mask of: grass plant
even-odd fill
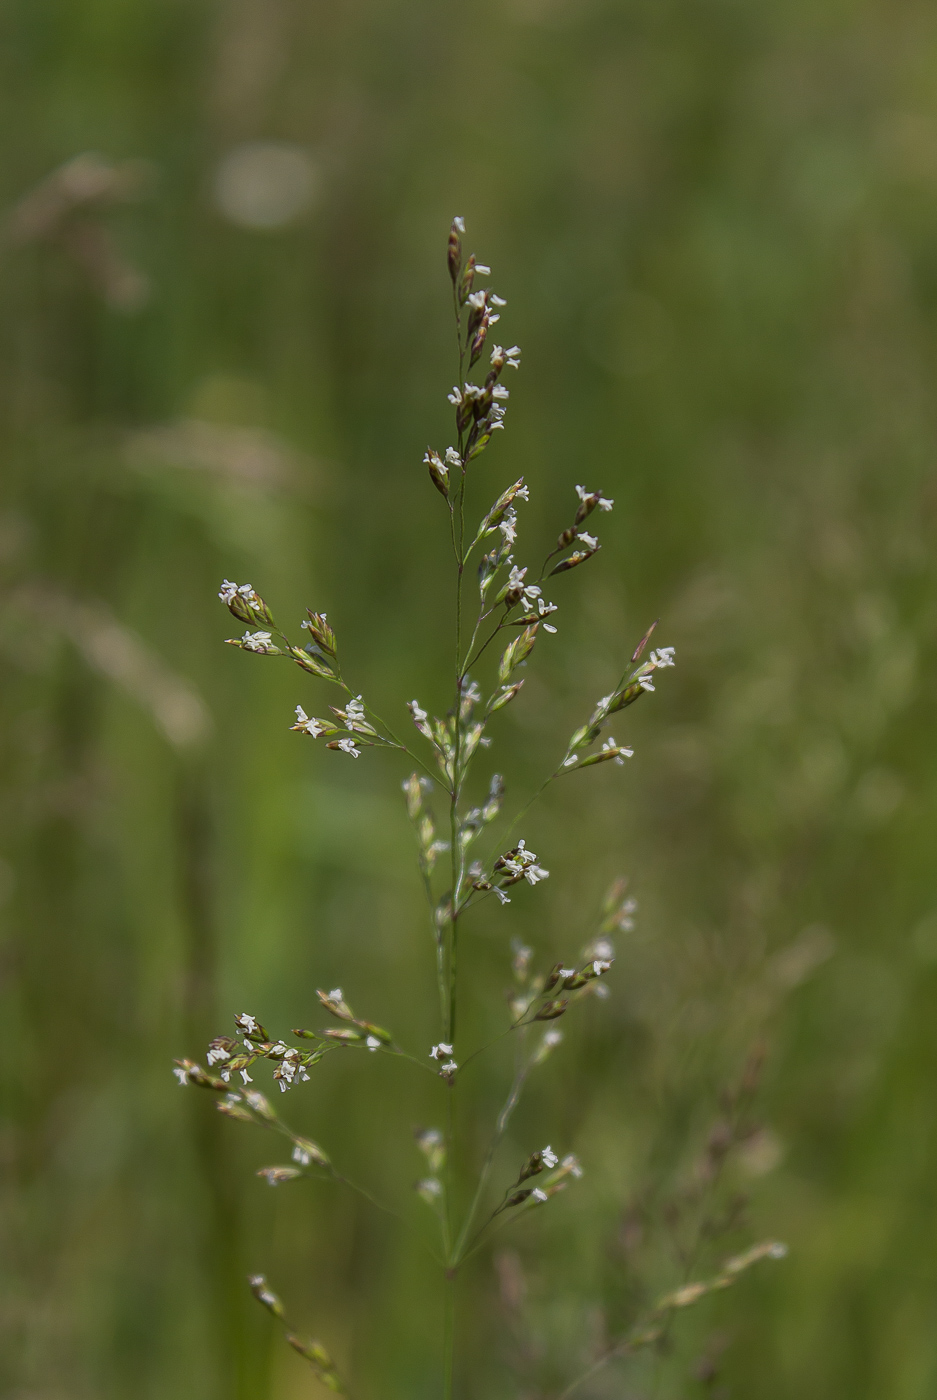
[[[453,658],[452,693],[441,717],[410,699],[407,738],[374,710],[343,671],[338,636],[326,613],[309,609],[298,640],[281,629],[268,602],[250,585],[224,580],[219,597],[246,631],[229,643],[257,657],[288,659],[313,680],[340,691],[340,702],[319,718],[297,704],[292,729],[346,759],[358,760],[371,749],[390,749],[415,768],[402,782],[405,808],[414,831],[438,996],[438,1040],[427,1050],[353,1010],[344,988],[316,989],[314,1006],[340,1024],[274,1033],[252,1012],[235,1015],[235,1035],[216,1035],[202,1063],[185,1057],[175,1064],[178,1081],[210,1091],[225,1117],[276,1133],[289,1148],[289,1161],[259,1169],[270,1186],[327,1180],[363,1194],[376,1209],[395,1210],[334,1163],[327,1149],[290,1125],[276,1100],[302,1087],[326,1058],[337,1054],[386,1055],[438,1080],[438,1125],[417,1129],[414,1140],[426,1167],[414,1189],[436,1220],[437,1238],[429,1250],[444,1286],[439,1391],[446,1400],[454,1394],[458,1326],[456,1285],[465,1264],[500,1232],[543,1208],[584,1175],[575,1153],[534,1145],[524,1161],[506,1164],[498,1150],[531,1075],[550,1061],[564,1038],[559,1022],[608,996],[617,935],[633,928],[634,902],[621,879],[611,887],[588,941],[550,967],[541,967],[540,950],[514,942],[504,1025],[489,1043],[471,1044],[461,1027],[462,946],[517,897],[539,899],[550,873],[520,834],[531,807],[551,784],[589,781],[587,770],[610,763],[623,768],[634,751],[608,732],[674,662],[673,646],[651,646],[656,621],[622,662],[622,677],[557,751],[539,787],[507,816],[505,780],[499,771],[476,778],[506,706],[524,703],[525,675],[538,647],[558,634],[559,605],[549,596],[600,552],[594,522],[615,505],[601,490],[575,483],[568,516],[556,535],[530,552],[540,565],[521,564],[520,514],[530,495],[523,475],[507,486],[479,519],[474,464],[505,426],[510,377],[521,368],[521,348],[493,343],[506,301],[489,288],[490,268],[463,250],[464,220],[456,217],[448,235],[447,264],[452,287],[457,377],[448,399],[454,413],[454,442],[442,451],[429,446],[423,459],[451,545],[452,628],[439,644]],[[561,1391],[565,1400],[609,1365],[645,1349],[666,1349],[674,1314],[731,1285],[753,1263],[785,1254],[784,1245],[766,1240],[730,1257],[709,1277],[693,1278],[702,1242],[732,1227],[734,1218],[715,1229],[710,1200],[729,1152],[745,1138],[744,1116],[758,1076],[750,1066],[740,1089],[727,1097],[725,1119],[711,1135],[690,1201],[698,1207],[691,1235],[675,1250],[680,1282],[652,1301],[641,1301],[621,1334],[607,1339],[584,1372],[570,1378]],[[493,1116],[488,1145],[480,1162],[459,1149],[466,1136],[460,1089],[466,1069],[482,1055],[511,1055],[514,1074],[506,1100]],[[326,1345],[299,1334],[263,1273],[249,1280],[254,1296],[285,1328],[287,1341],[309,1364],[324,1386],[341,1395],[350,1393]],[[260,1067],[271,1073],[273,1100],[256,1084]],[[667,1208],[676,1220],[681,1206],[672,1200]]]

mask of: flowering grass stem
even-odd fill
[[[456,218],[449,232],[447,258],[452,285],[459,380],[448,397],[455,411],[455,442],[441,454],[430,446],[424,458],[434,489],[445,498],[454,563],[454,651],[454,695],[444,717],[431,716],[415,699],[408,702],[411,718],[430,751],[430,760],[413,751],[343,678],[337,634],[325,613],[307,610],[307,642],[296,646],[278,627],[265,600],[249,585],[224,581],[219,595],[233,617],[255,629],[230,642],[255,655],[285,657],[306,674],[340,689],[346,698],[323,719],[297,706],[293,729],[354,760],[373,747],[405,753],[417,769],[403,783],[432,928],[441,1036],[426,1061],[401,1048],[390,1031],[354,1014],[341,988],[316,991],[318,1006],[342,1025],[292,1031],[302,1048],[270,1035],[256,1017],[243,1013],[234,1018],[241,1040],[221,1035],[210,1043],[206,1070],[189,1059],[176,1062],[176,1077],[221,1096],[217,1107],[230,1118],[274,1130],[292,1142],[292,1164],[266,1167],[260,1172],[272,1186],[305,1177],[342,1183],[375,1207],[401,1220],[399,1213],[336,1169],[320,1146],[289,1129],[247,1071],[259,1061],[272,1063],[275,1086],[284,1094],[310,1079],[310,1071],[328,1053],[355,1049],[404,1059],[444,1082],[444,1126],[415,1134],[430,1173],[415,1189],[438,1219],[444,1276],[443,1398],[453,1400],[457,1322],[456,1286],[460,1268],[500,1227],[543,1204],[582,1172],[574,1154],[560,1160],[549,1146],[533,1152],[480,1225],[496,1158],[532,1068],[542,1063],[563,1037],[551,1024],[573,1004],[596,992],[615,955],[607,940],[584,950],[575,964],[540,974],[528,966],[534,950],[517,947],[512,963],[511,1024],[460,1062],[457,1044],[464,913],[492,897],[505,906],[513,893],[538,884],[550,876],[523,839],[510,846],[517,827],[549,785],[566,770],[622,759],[630,752],[608,739],[601,750],[589,752],[608,719],[653,685],[652,672],[672,663],[672,649],[662,648],[597,705],[589,722],[570,738],[564,759],[523,806],[484,860],[469,860],[468,851],[485,827],[501,818],[504,778],[494,773],[478,807],[467,802],[473,758],[491,742],[487,725],[522,692],[521,667],[527,664],[540,635],[557,632],[549,618],[558,606],[543,597],[542,582],[585,564],[600,548],[597,538],[580,527],[593,511],[614,506],[599,493],[576,486],[577,501],[534,583],[526,582],[528,569],[514,563],[520,503],[529,500],[529,487],[519,477],[498,496],[465,546],[470,466],[503,424],[510,392],[501,376],[520,367],[521,348],[486,344],[506,302],[489,290],[475,290],[475,280],[491,270],[462,252],[463,220]],[[497,1118],[464,1218],[458,1219],[457,1201],[466,1155],[457,1151],[461,1074],[474,1060],[516,1032],[513,1083]],[[334,1367],[322,1345],[288,1337],[326,1385],[343,1394]],[[487,551],[478,561],[478,603],[467,647],[466,565],[477,544]],[[283,1308],[258,1274],[254,1295],[282,1321]],[[551,1025],[528,1054],[527,1031],[537,1021]],[[488,698],[470,672],[485,663],[480,674],[492,672]],[[493,642],[505,633],[510,637],[497,663],[491,667]],[[475,383],[466,381],[484,352],[491,355]],[[448,823],[443,816],[439,788],[448,796]],[[437,838],[448,824],[448,841]]]

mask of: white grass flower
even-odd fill
[[[453,1045],[440,1042],[433,1046],[429,1053],[430,1058],[439,1061],[453,1054]]]
[[[352,730],[366,726],[365,708],[362,702],[362,696],[360,695],[348,701],[345,710],[345,714],[348,727]]]
[[[557,1164],[559,1160],[557,1156],[549,1145],[541,1151],[541,1158],[544,1165],[548,1170],[552,1170]]]
[[[376,1037],[370,1034],[366,1039],[365,1043],[368,1050],[374,1052],[380,1049],[382,1042]]]
[[[617,765],[624,766],[624,758],[633,756],[633,751],[630,747],[618,745],[613,738],[610,737],[603,743],[601,752],[613,755],[613,760]]]
[[[530,1194],[530,1199],[535,1202],[540,1203],[546,1202],[548,1200],[548,1196],[546,1192],[540,1188],[534,1188]]]
[[[584,531],[579,531],[576,538],[585,545],[588,550],[595,551],[598,547],[598,541],[596,537]]]
[[[338,740],[335,745],[337,749],[355,758],[360,757],[361,751],[350,737],[346,737]]]
[[[321,720],[307,715],[301,705],[295,707],[296,722],[291,726],[291,730],[303,732],[314,738],[327,731],[328,727]]]
[[[589,504],[590,509],[597,507],[606,512],[611,510],[614,505],[614,499],[604,498],[600,493],[594,492],[590,492],[580,485],[576,485],[575,489],[580,501],[584,505]]]
[[[244,649],[261,654],[269,652],[273,649],[271,633],[267,631],[258,631],[254,633],[245,632],[241,640],[241,644]]]
[[[549,871],[538,865],[536,854],[528,850],[522,838],[514,851],[500,858],[495,868],[505,871],[514,881],[524,878],[532,885],[549,876]]]

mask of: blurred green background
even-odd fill
[[[438,1396],[439,1286],[412,1184],[422,1169],[409,1130],[441,1113],[437,1084],[381,1057],[334,1056],[288,1105],[292,1120],[407,1216],[411,1229],[324,1185],[270,1189],[253,1175],[272,1145],[174,1084],[169,1067],[247,1009],[281,1032],[311,1019],[314,987],[335,985],[419,1052],[436,1037],[429,938],[393,754],[348,761],[287,732],[294,704],[322,713],[323,688],[294,669],[221,646],[234,627],[215,596],[222,577],[251,581],[295,629],[306,605],[328,610],[356,685],[388,716],[414,695],[437,711],[448,702],[444,516],[420,457],[450,440],[451,328],[443,245],[454,212],[509,303],[498,331],[525,348],[507,425],[477,469],[477,511],[522,471],[532,485],[520,542],[552,539],[578,481],[616,497],[599,558],[557,587],[560,631],[540,653],[490,752],[515,800],[527,793],[656,615],[679,663],[613,733],[637,755],[559,786],[523,830],[552,879],[477,924],[468,946],[471,1035],[502,1025],[512,935],[530,940],[544,966],[583,943],[608,880],[624,872],[641,907],[635,932],[619,939],[613,998],[578,1017],[516,1118],[499,1176],[542,1141],[582,1156],[584,1181],[477,1259],[461,1286],[459,1396],[551,1397],[661,1289],[679,1282],[680,1198],[752,1045],[768,1049],[754,1132],[731,1165],[726,1190],[751,1196],[744,1220],[696,1260],[700,1270],[757,1237],[786,1239],[791,1253],[681,1320],[666,1355],[602,1372],[582,1396],[923,1400],[937,1393],[935,744],[937,239],[937,11],[918,0],[503,0],[469,8],[425,0],[7,0],[0,10],[0,300],[2,944],[0,1393],[14,1400],[292,1400],[323,1393],[247,1293],[244,1275],[264,1270],[301,1328],[324,1339],[365,1398]],[[472,1082],[463,1161],[474,1162],[511,1068],[495,1051]]]

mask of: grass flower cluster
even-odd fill
[[[423,459],[452,547],[453,637],[441,643],[456,658],[448,707],[438,716],[416,699],[400,702],[406,729],[379,716],[343,672],[338,637],[325,613],[309,610],[296,639],[281,630],[266,600],[249,585],[224,580],[219,597],[245,631],[229,643],[256,656],[285,658],[339,696],[317,716],[296,705],[293,731],[357,761],[371,748],[395,749],[413,770],[402,781],[404,808],[413,828],[434,953],[438,1003],[438,1040],[428,1048],[406,1044],[390,1030],[358,1012],[342,987],[316,991],[316,1006],[327,1022],[279,1034],[250,1012],[236,1015],[233,1034],[214,1038],[201,1062],[181,1058],[174,1069],[179,1082],[214,1093],[220,1113],[280,1137],[288,1160],[259,1172],[273,1187],[304,1178],[339,1182],[369,1195],[335,1166],[324,1147],[293,1130],[281,1111],[282,1095],[302,1089],[325,1056],[356,1051],[412,1061],[439,1080],[439,1125],[416,1134],[425,1170],[415,1189],[438,1222],[437,1262],[447,1286],[444,1333],[440,1341],[440,1393],[448,1400],[453,1391],[455,1326],[453,1284],[466,1261],[501,1227],[548,1204],[584,1175],[578,1157],[548,1145],[533,1149],[508,1178],[492,1185],[497,1152],[532,1071],[542,1066],[563,1040],[558,1022],[606,995],[615,960],[614,936],[633,927],[634,904],[621,883],[612,888],[591,942],[552,967],[538,968],[535,949],[513,945],[513,984],[504,1030],[490,1046],[467,1043],[459,1019],[461,962],[466,916],[485,904],[490,918],[515,898],[539,899],[551,872],[519,832],[532,803],[551,785],[602,763],[624,765],[634,750],[609,732],[630,706],[655,689],[658,673],[674,665],[674,647],[651,647],[653,625],[622,664],[621,679],[566,740],[536,794],[509,821],[505,815],[505,782],[498,772],[484,776],[481,798],[468,795],[502,709],[521,700],[526,671],[538,646],[556,636],[560,592],[569,574],[591,562],[602,547],[594,523],[615,506],[594,483],[571,485],[569,514],[554,537],[532,555],[540,564],[521,562],[521,513],[530,491],[522,476],[509,485],[476,521],[472,466],[505,426],[511,387],[523,359],[520,346],[502,347],[494,338],[506,301],[488,288],[489,268],[463,252],[463,220],[453,220],[446,249],[458,352],[458,378],[448,395],[454,418],[451,444],[427,449]],[[469,1205],[459,1212],[451,1177],[460,1080],[467,1063],[511,1037],[516,1040],[516,1070],[507,1099],[496,1116]],[[710,1279],[686,1280],[655,1303],[562,1392],[567,1396],[607,1362],[662,1342],[674,1313],[729,1285],[754,1262],[783,1253],[783,1246],[767,1241],[729,1259]],[[288,1343],[307,1360],[322,1384],[340,1395],[349,1393],[326,1347],[293,1331],[282,1303],[262,1275],[250,1278],[253,1295],[284,1326]]]

